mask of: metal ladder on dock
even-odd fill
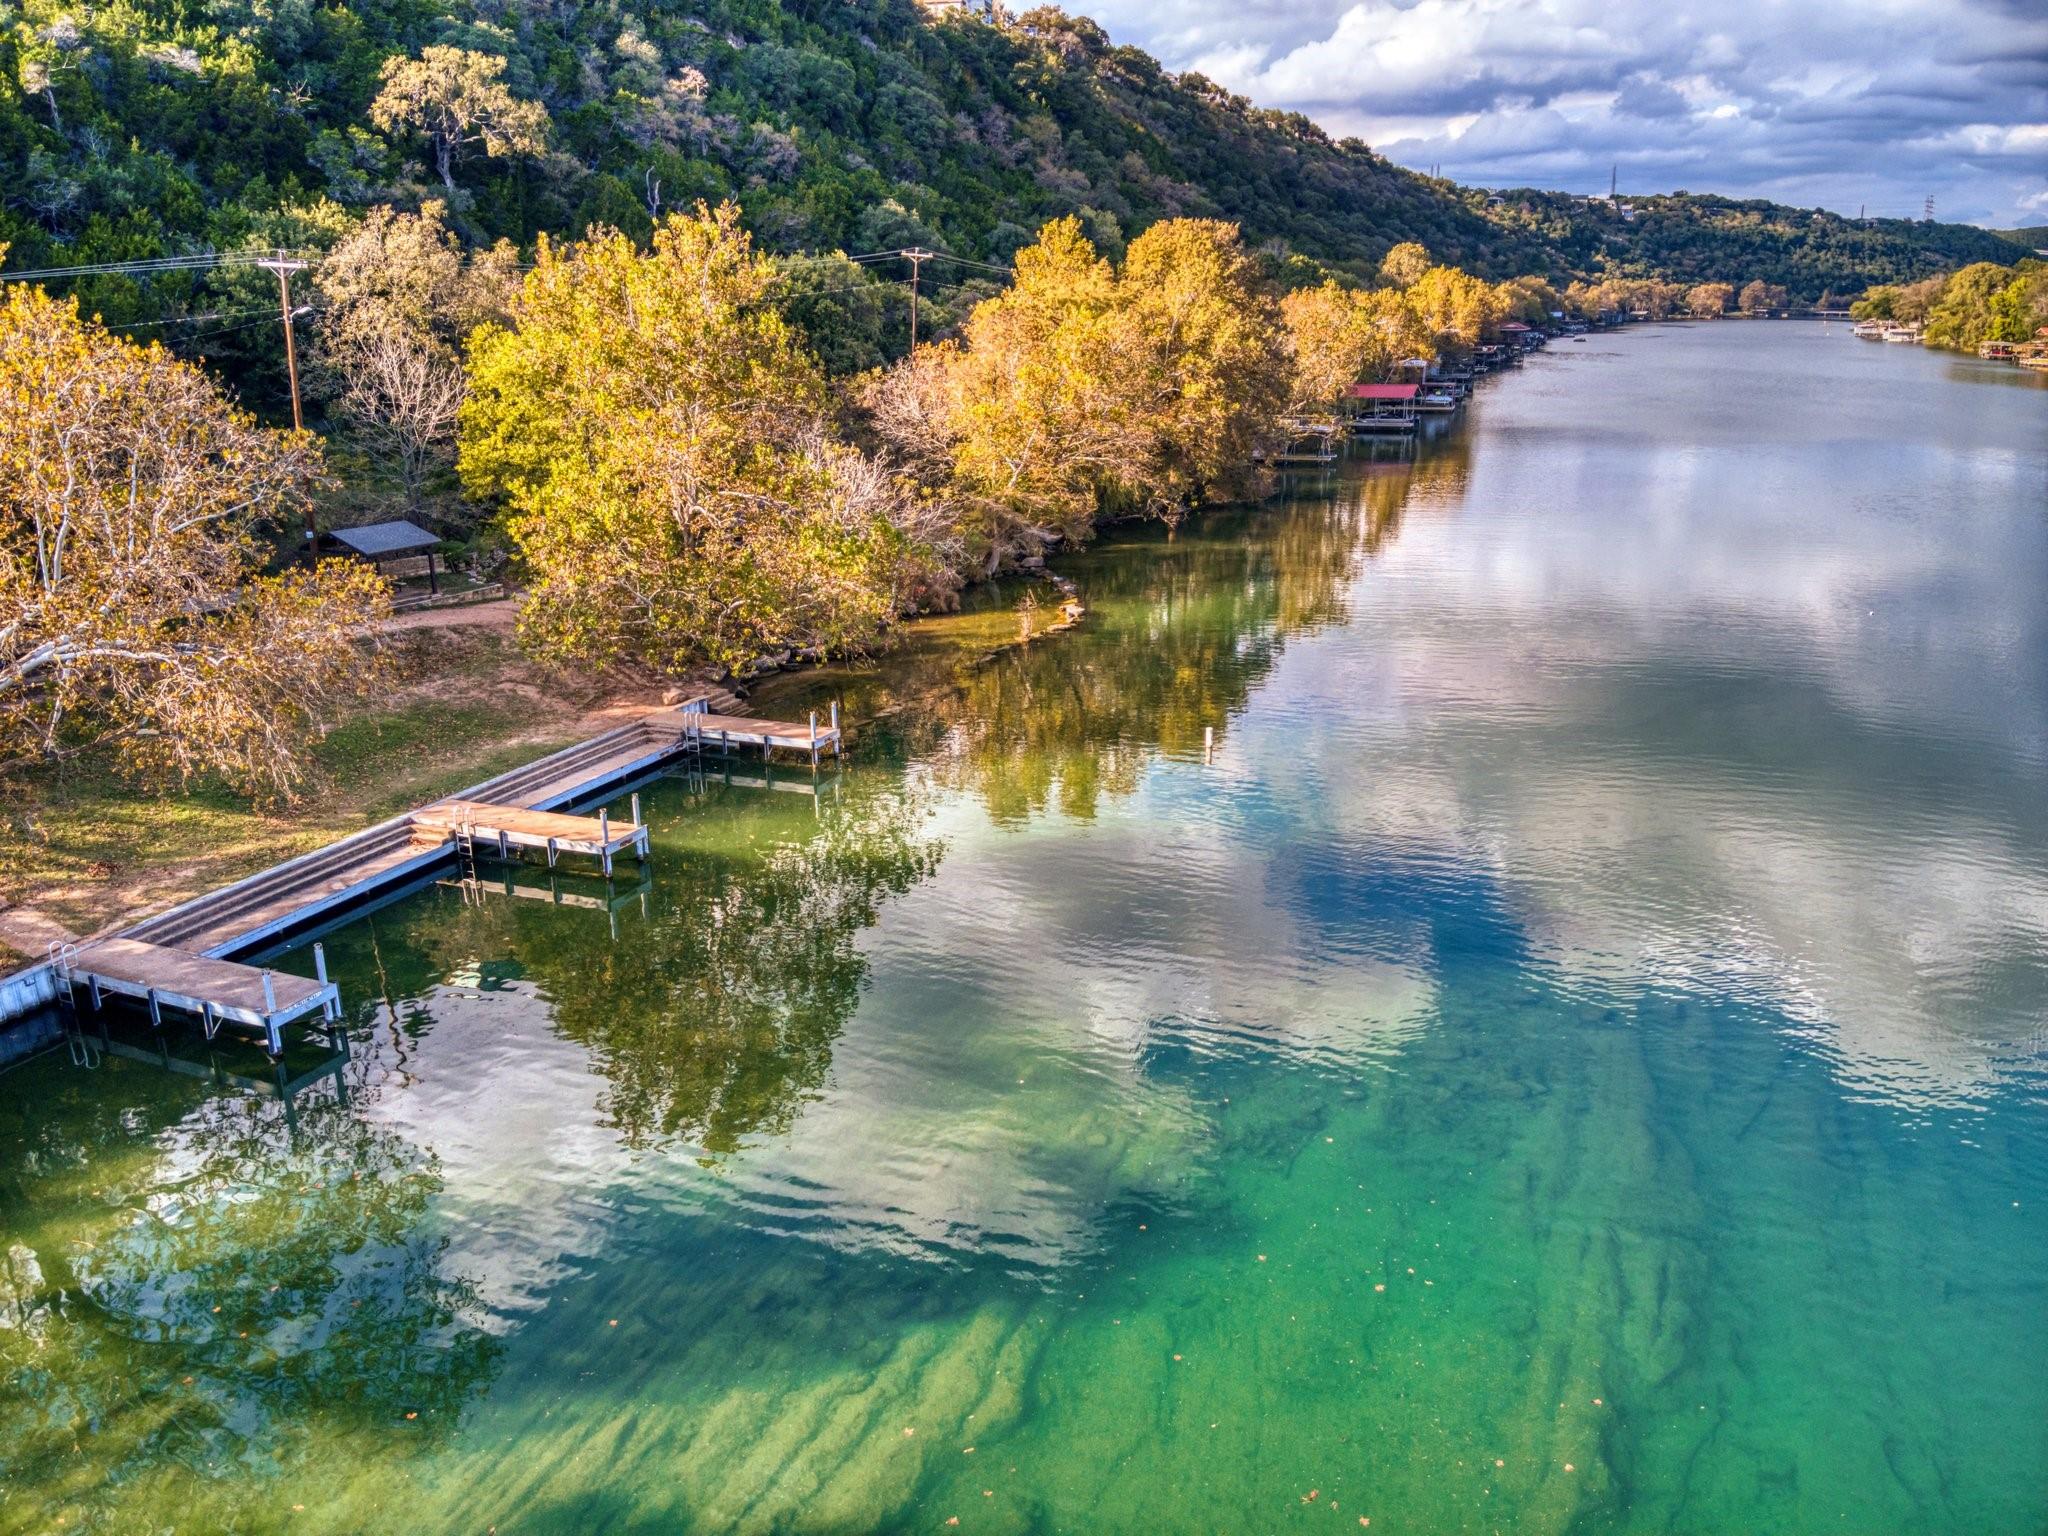
[[[84,1030],[77,1005],[74,968],[78,945],[72,941],[52,940],[47,950],[68,1055],[74,1066],[89,1069],[98,1068],[102,1059],[101,1043],[91,1039]]]

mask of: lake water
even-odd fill
[[[58,1051],[0,1076],[0,1530],[629,1532],[1135,1531],[2040,1533],[2048,1509],[2048,393],[2012,370],[1853,340],[1842,326],[1726,324],[1557,343],[1410,455],[1379,449],[1263,508],[1115,538],[1064,564],[1090,606],[1078,630],[1044,637],[1048,588],[995,590],[870,670],[781,680],[761,701],[784,711],[837,695],[863,732],[844,772],[663,781],[644,792],[655,852],[647,882],[559,881],[576,905],[429,886],[328,936],[354,1046],[345,1064],[295,1047],[287,1098],[116,1056],[86,1071]],[[260,1076],[260,1053],[179,1038],[178,1059]]]

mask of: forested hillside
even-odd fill
[[[2013,254],[2005,237],[1973,226],[1902,220],[1856,220],[1822,210],[1800,210],[1772,203],[1681,193],[1618,200],[1574,198],[1560,193],[1524,190],[1493,194],[1466,193],[1468,202],[1486,210],[1493,219],[1541,241],[1565,269],[1685,282],[1761,280],[1785,288],[1793,302],[1848,301],[1872,285],[1915,281],[1974,262],[2009,260]]]
[[[108,8],[29,0],[1,7],[0,122],[0,237],[16,270],[252,245],[322,246],[339,237],[351,210],[444,195],[464,236],[478,244],[609,224],[643,239],[663,211],[733,195],[763,249],[877,251],[919,243],[1002,263],[1047,219],[1073,213],[1109,253],[1164,216],[1222,216],[1241,222],[1248,238],[1365,275],[1402,240],[1481,274],[1626,275],[1780,283],[1802,300],[1986,260],[1987,232],[1892,222],[1866,229],[1828,215],[1705,198],[1646,198],[1632,223],[1606,205],[1533,192],[1498,201],[1395,168],[1356,140],[1334,141],[1301,115],[1262,111],[1194,74],[1175,76],[1087,21],[1040,8],[999,27],[961,14],[933,21],[908,0],[705,0],[682,8],[645,0],[351,0],[130,0]],[[240,314],[259,285],[182,275],[82,283],[83,301],[113,322],[156,324],[187,313]]]
[[[324,195],[347,207],[448,191],[475,239],[576,232],[598,220],[644,237],[660,210],[738,195],[755,238],[769,249],[879,250],[920,242],[1002,261],[1049,218],[1074,213],[1109,250],[1163,216],[1225,216],[1319,258],[1374,264],[1392,243],[1418,239],[1442,258],[1505,273],[1542,265],[1538,246],[1353,143],[1336,144],[1303,117],[1259,111],[1193,76],[1173,77],[1136,49],[1114,47],[1094,24],[1039,10],[1002,29],[962,17],[931,23],[907,0],[708,0],[684,10],[644,0],[470,5],[460,0],[222,0],[203,6],[156,0],[91,11],[56,0],[29,0],[0,38],[4,74],[23,88],[0,95],[0,143],[10,192],[0,222],[15,268],[135,257],[272,232],[269,211]],[[444,190],[430,135],[377,110],[385,61],[439,46],[504,61],[501,88],[533,110],[534,134],[455,143]],[[122,290],[102,286],[92,301],[123,319]]]

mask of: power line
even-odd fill
[[[0,281],[47,281],[99,275],[139,275],[240,266],[259,266],[276,259],[273,255],[257,252],[232,252],[142,259],[30,270],[0,270]]]

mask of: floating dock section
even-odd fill
[[[198,1016],[209,1040],[224,1022],[253,1027],[264,1034],[271,1056],[283,1054],[282,1027],[317,1012],[331,1037],[340,1020],[339,990],[325,979],[324,955],[316,945],[317,980],[119,937],[60,946],[52,957],[60,992],[75,996],[82,987],[96,1012],[107,992],[127,996],[145,1004],[153,1025],[160,1026],[165,1007]]]
[[[840,754],[842,737],[836,702],[823,726],[816,711],[812,711],[807,725],[714,713],[707,710],[687,710],[683,716],[684,729],[703,751],[715,746],[728,755],[734,745],[760,747],[765,760],[776,747],[807,753],[814,769],[819,765],[822,752],[829,747],[835,758]]]
[[[545,852],[548,867],[553,868],[562,852],[585,854],[599,858],[605,875],[611,874],[616,854],[631,850],[642,863],[649,857],[648,834],[637,815],[638,795],[634,795],[635,819],[622,828],[615,828],[602,810],[597,817],[575,816],[469,800],[448,800],[413,814],[414,827],[453,838],[466,861],[473,863],[477,845],[494,846],[500,857],[509,857],[514,848]]]

